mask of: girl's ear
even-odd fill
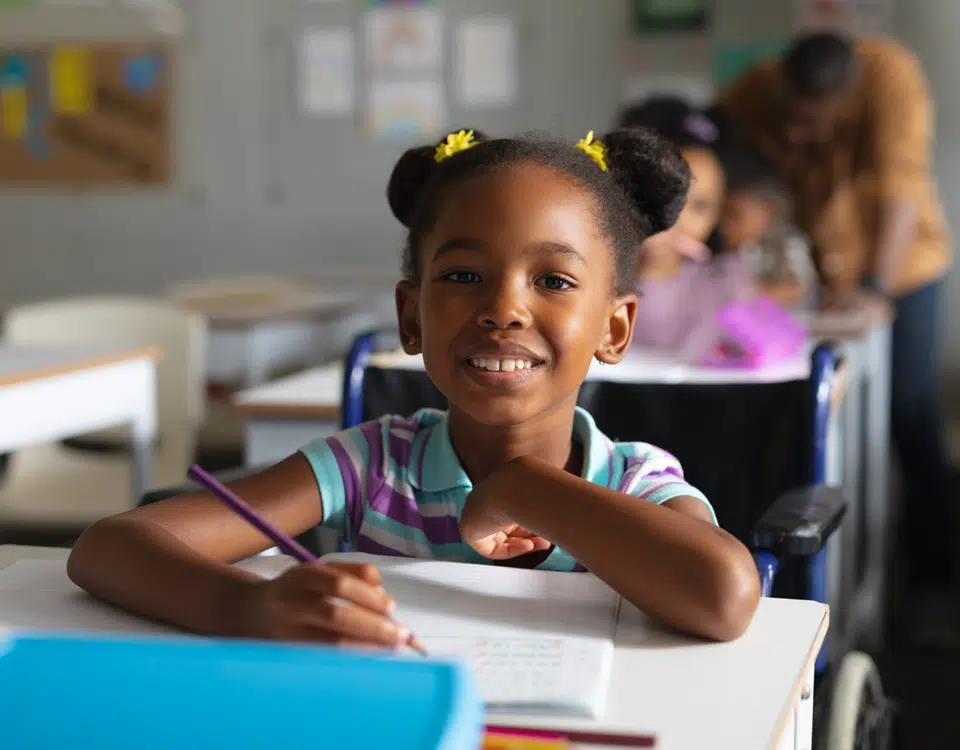
[[[638,307],[638,302],[635,294],[631,293],[617,296],[609,309],[605,335],[595,354],[595,359],[604,364],[615,364],[621,361],[629,348],[632,339]]]
[[[399,332],[403,349],[408,356],[422,353],[421,342],[421,328],[419,314],[419,289],[405,280],[398,283],[395,292],[395,298],[397,311]]]

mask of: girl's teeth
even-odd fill
[[[532,368],[533,363],[525,360],[504,360],[502,361],[494,359],[472,359],[469,364],[476,368],[494,372],[512,372]]]

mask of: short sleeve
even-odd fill
[[[868,101],[873,127],[873,156],[877,171],[879,195],[882,200],[916,201],[930,180],[931,165],[934,131],[934,109],[931,95],[919,61],[908,51],[900,47],[888,46],[870,58]]]
[[[701,501],[709,511],[713,523],[717,526],[717,517],[711,504],[704,494],[685,480],[682,468],[678,460],[668,452],[647,444],[635,443],[631,444],[618,444],[617,449],[625,458],[625,470],[620,485],[620,490],[626,494],[660,505],[674,498],[681,497],[692,497]]]
[[[322,525],[339,533],[343,539],[351,541],[362,520],[364,492],[371,455],[371,438],[378,441],[380,436],[380,423],[371,422],[310,443],[302,448],[300,452],[307,460],[314,474],[320,494],[322,506]]]

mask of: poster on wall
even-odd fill
[[[721,42],[715,46],[713,54],[714,59],[713,64],[715,81],[718,87],[726,85],[750,68],[754,63],[778,58],[787,47],[788,39],[770,39],[765,40],[746,42]]]
[[[375,81],[370,85],[367,107],[367,130],[371,137],[380,140],[427,140],[437,137],[446,127],[447,120],[443,84],[439,79],[418,81]]]
[[[892,8],[890,0],[794,0],[794,26],[797,31],[804,32],[827,30],[857,36],[884,33],[890,30]]]
[[[366,45],[368,67],[378,71],[401,71],[438,70],[443,64],[444,37],[442,15],[438,9],[433,7],[403,4],[378,6],[372,9],[366,14]]]
[[[299,51],[299,102],[301,111],[308,116],[321,117],[352,117],[355,107],[355,80],[354,37],[351,27],[315,27],[306,29],[301,36]]]
[[[633,23],[636,30],[642,32],[676,32],[697,31],[706,29],[710,22],[713,8],[713,0],[632,0]]]
[[[81,185],[154,185],[169,182],[170,172],[171,87],[168,50],[164,45],[149,43],[95,43],[87,44],[29,44],[0,46],[0,184]]]
[[[459,102],[465,109],[498,109],[513,106],[518,96],[518,64],[517,36],[514,22],[508,17],[479,17],[464,20],[459,26],[456,43],[457,57],[456,86]]]

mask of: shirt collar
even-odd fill
[[[437,492],[459,488],[471,490],[473,486],[462,465],[451,442],[448,415],[445,411],[441,418],[417,436],[411,456],[414,463],[409,472],[409,481],[414,488],[429,492]],[[581,477],[592,483],[610,487],[614,477],[613,444],[597,427],[593,417],[585,410],[577,406],[574,417],[573,435],[583,447],[584,463]]]

